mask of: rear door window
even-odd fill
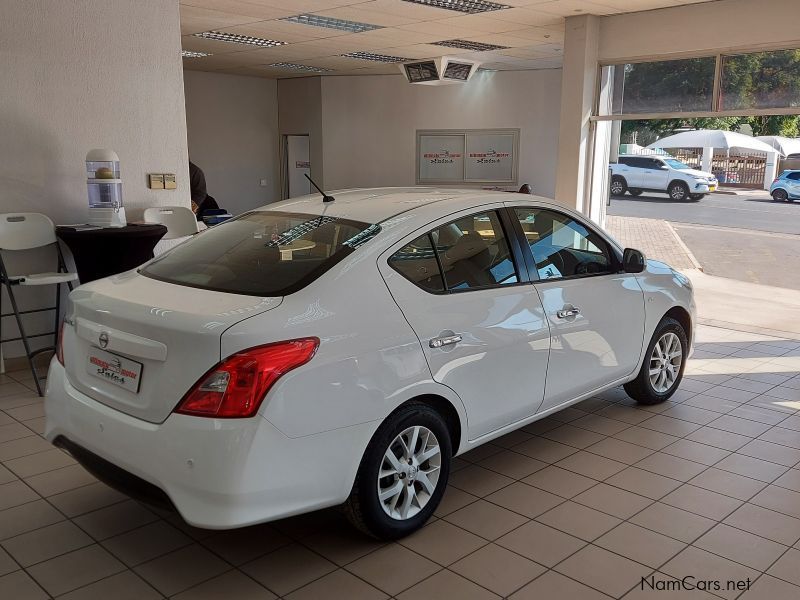
[[[389,265],[419,287],[430,292],[462,291],[500,286],[519,282],[517,267],[513,259],[505,232],[496,211],[486,211],[458,219],[437,228],[416,239],[391,256],[388,261]]]
[[[224,223],[198,235],[161,256],[140,270],[141,275],[176,284],[218,291],[259,296],[283,296],[303,288],[380,232],[380,226],[335,217],[272,211],[255,211]]]

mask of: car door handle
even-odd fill
[[[439,348],[450,345],[454,345],[462,341],[463,337],[459,334],[452,335],[444,336],[434,338],[429,341],[429,348]]]
[[[578,307],[572,307],[566,308],[563,309],[556,312],[557,317],[562,319],[572,317],[579,315],[581,311]]]

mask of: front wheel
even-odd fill
[[[689,197],[690,200],[697,201],[701,200],[705,195],[706,194],[690,194]]]
[[[620,176],[613,176],[611,182],[610,187],[610,191],[613,196],[620,196],[624,195],[627,189],[627,185],[625,179]]]
[[[658,325],[649,345],[641,368],[636,378],[623,386],[626,393],[640,404],[647,405],[658,404],[668,399],[677,389],[683,376],[688,350],[688,341],[687,334],[681,323],[666,316]]]
[[[670,184],[667,191],[669,196],[672,200],[681,201],[685,200],[690,194],[687,184],[681,181],[675,181]]]
[[[785,190],[781,189],[777,189],[772,192],[772,197],[775,201],[784,202],[788,200],[788,194]]]
[[[452,450],[449,431],[442,416],[428,405],[415,402],[404,405],[392,414],[379,428],[370,442],[362,459],[351,494],[345,505],[345,510],[350,521],[360,530],[376,538],[390,540],[406,536],[424,525],[439,504],[447,484]]]

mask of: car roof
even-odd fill
[[[436,203],[454,199],[466,208],[474,204],[505,201],[511,199],[508,193],[484,190],[473,190],[424,187],[388,187],[380,188],[337,190],[326,192],[335,198],[334,202],[323,203],[321,194],[316,193],[263,206],[255,210],[272,211],[276,210],[317,215],[321,214],[368,223],[379,223],[416,208],[430,206]],[[524,195],[528,198],[534,198],[529,195]]]
[[[617,157],[622,158],[662,158],[672,158],[671,156],[662,154],[621,154]]]

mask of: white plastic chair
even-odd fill
[[[144,221],[148,223],[162,224],[168,228],[167,234],[161,239],[169,240],[193,235],[199,232],[197,217],[194,212],[190,209],[186,207],[174,206],[166,206],[162,207],[153,207],[145,209],[144,214]]]
[[[6,288],[14,313],[2,314],[2,298],[0,294],[0,349],[5,342],[22,341],[39,395],[42,395],[40,380],[32,359],[40,353],[54,350],[57,343],[60,315],[61,284],[67,284],[72,291],[72,282],[78,279],[77,273],[68,273],[63,256],[55,234],[55,227],[52,221],[45,215],[37,213],[0,213],[0,281]],[[19,252],[43,247],[55,244],[57,256],[57,271],[53,272],[18,274],[13,275],[8,272],[2,251]],[[29,286],[56,285],[55,307],[51,307],[19,311],[13,289],[17,285]],[[22,315],[49,311],[55,310],[55,328],[53,332],[31,335],[27,335],[22,320]],[[2,318],[14,315],[21,335],[15,338],[2,339]],[[29,338],[50,336],[54,336],[54,346],[31,351]],[[0,351],[0,362],[3,355]]]

